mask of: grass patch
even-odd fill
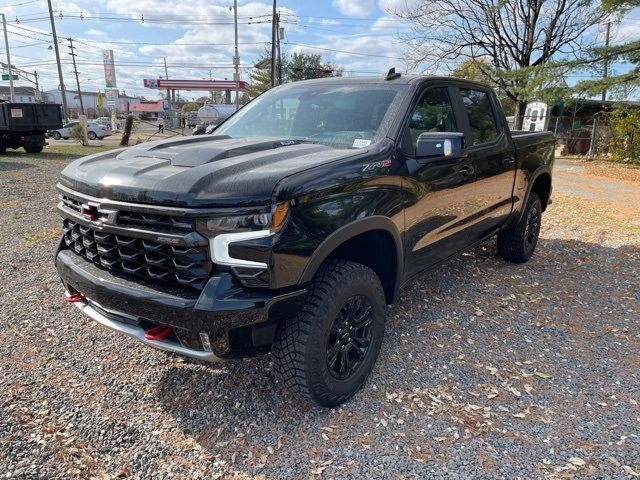
[[[104,145],[91,145],[87,146],[68,144],[47,145],[41,153],[31,154],[25,152],[21,149],[15,150],[7,150],[6,156],[0,157],[0,161],[4,158],[19,159],[48,160],[70,160],[97,153],[104,152],[120,148],[119,145],[110,144]]]
[[[52,229],[44,231],[26,234],[23,239],[28,243],[38,243],[44,241],[54,240],[58,240],[62,234],[61,229]]]

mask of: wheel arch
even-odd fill
[[[550,166],[544,165],[536,169],[531,176],[527,188],[526,193],[521,203],[521,207],[507,224],[507,228],[517,224],[521,219],[524,212],[524,208],[532,191],[539,195],[542,205],[542,211],[544,212],[549,204],[552,191],[552,178]]]
[[[387,304],[393,303],[397,298],[403,272],[403,260],[404,256],[401,237],[396,226],[388,217],[380,216],[372,216],[355,221],[344,226],[335,231],[320,244],[303,270],[299,283],[307,283],[311,281],[322,264],[329,259],[336,258],[353,261],[360,263],[370,268],[378,275],[383,287]]]
[[[551,194],[552,188],[551,174],[548,170],[544,170],[538,174],[532,182],[529,191],[529,196],[531,192],[537,193],[541,201],[542,205],[542,211],[544,212],[548,205]]]

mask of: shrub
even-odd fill
[[[611,137],[609,149],[613,160],[626,163],[640,164],[640,110],[623,107],[618,107],[611,112],[610,117]]]
[[[85,138],[84,133],[80,124],[81,123],[77,123],[70,131],[70,137],[79,143],[86,146]]]

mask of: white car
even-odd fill
[[[113,134],[109,127],[92,122],[87,123],[87,132],[89,140],[102,139]],[[65,124],[61,129],[53,130],[50,133],[51,137],[56,140],[70,138],[72,128],[81,122],[75,121]]]

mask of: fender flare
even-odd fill
[[[394,242],[396,250],[396,275],[393,298],[396,299],[402,277],[404,268],[404,259],[403,242],[396,226],[388,217],[384,216],[375,215],[356,220],[339,228],[330,235],[318,246],[305,267],[302,273],[298,283],[303,284],[311,281],[322,264],[331,254],[337,248],[349,240],[361,234],[373,231],[380,230],[389,233]]]

